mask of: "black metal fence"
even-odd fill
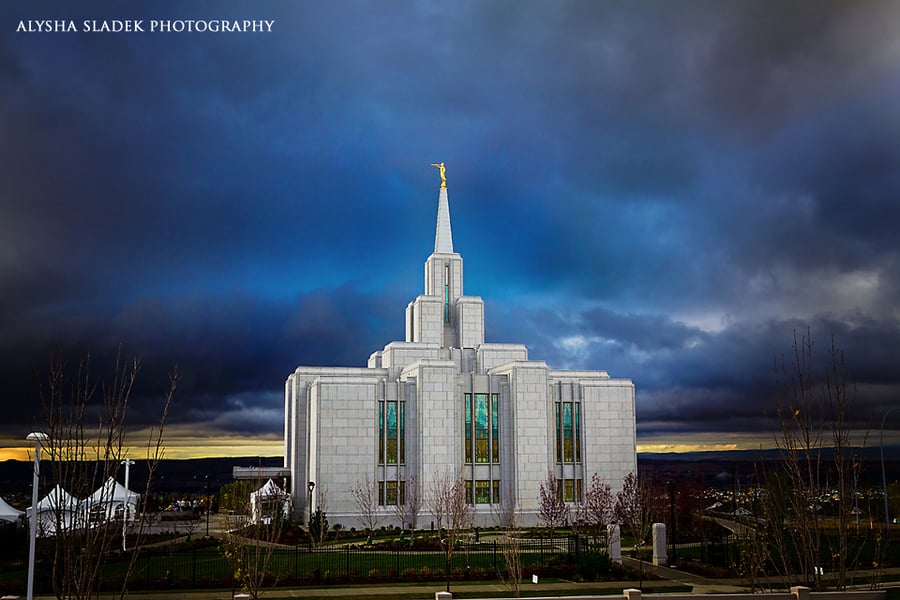
[[[385,550],[372,547],[345,545],[315,549],[304,547],[270,549],[267,570],[271,581],[282,585],[443,580],[449,568],[443,551],[404,549]],[[128,580],[129,590],[155,589],[226,588],[233,586],[233,569],[226,558],[222,547],[209,546],[180,549],[145,551],[138,558]],[[503,545],[496,540],[462,545],[452,552],[449,567],[450,577],[454,580],[496,579],[507,568]],[[545,573],[571,561],[578,553],[586,551],[586,542],[560,537],[553,540],[546,538],[516,540],[517,554],[526,573]],[[0,595],[25,592],[27,565],[24,559],[0,561]],[[103,566],[99,588],[105,590],[120,589],[131,557],[116,555],[109,558]],[[35,572],[46,574],[35,578],[35,591],[40,594],[51,593],[49,574],[53,564],[39,557]]]

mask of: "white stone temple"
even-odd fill
[[[480,297],[464,295],[463,258],[454,251],[446,181],[441,163],[442,184],[439,193],[434,252],[426,259],[424,293],[406,305],[406,341],[394,341],[371,355],[365,368],[297,367],[285,383],[285,468],[289,469],[295,516],[301,520],[317,508],[322,491],[328,523],[362,527],[361,513],[351,489],[370,489],[382,525],[409,526],[399,520],[397,507],[411,496],[427,496],[437,478],[463,478],[468,502],[474,504],[476,525],[496,525],[497,506],[516,506],[525,525],[536,524],[539,507],[539,487],[552,471],[559,482],[558,492],[566,502],[578,503],[595,472],[617,492],[626,474],[636,471],[635,389],[631,379],[614,379],[601,370],[553,370],[542,360],[530,360],[525,345],[484,343],[484,303]],[[426,528],[433,518],[423,500],[417,526]]]

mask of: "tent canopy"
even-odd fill
[[[11,506],[2,498],[0,498],[0,520],[13,522],[17,520],[24,512],[16,509]]]
[[[132,492],[117,482],[113,477],[109,477],[106,482],[86,500],[90,505],[101,503],[124,503],[126,502],[135,503],[140,494]]]
[[[271,478],[260,489],[252,493],[251,495],[261,500],[278,499],[283,499],[286,494]]]
[[[39,512],[48,511],[53,511],[59,509],[63,510],[74,511],[78,508],[80,501],[65,490],[58,484],[43,498],[39,501],[37,507]]]

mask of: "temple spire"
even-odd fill
[[[438,167],[440,171],[442,183],[439,194],[437,222],[435,238],[434,253],[445,253],[450,254],[454,253],[453,247],[449,208],[444,163],[440,163],[431,165]]]

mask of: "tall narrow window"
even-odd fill
[[[405,410],[406,402],[399,402],[399,461],[401,464],[405,464]]]
[[[500,438],[499,429],[500,425],[499,394],[475,393],[464,393],[463,397],[464,403],[464,440],[465,464],[482,463],[489,463],[500,464]]]
[[[487,463],[490,459],[488,444],[489,431],[488,422],[488,394],[475,393],[475,463]]]
[[[574,428],[573,426],[574,434],[575,462],[581,463],[581,450],[580,427],[580,403],[574,403]]]
[[[574,462],[573,436],[572,417],[572,404],[567,402],[563,404],[563,440],[564,462]]]
[[[562,403],[556,402],[556,454],[558,463],[563,463],[562,444],[562,437],[563,433],[562,424]]]
[[[379,400],[378,405],[378,464],[384,464],[385,456],[384,457],[385,443],[384,416],[384,402]]]
[[[466,480],[465,484],[466,502],[468,504],[473,504],[473,484],[472,480]]]
[[[500,463],[499,450],[499,394],[491,394],[491,413],[492,427],[491,431],[492,463]]]
[[[450,323],[450,271],[449,264],[445,265],[444,290],[444,298],[445,302],[444,313],[444,323]]]
[[[500,493],[500,480],[492,480],[492,502],[495,504],[499,504],[501,500]]]
[[[386,460],[388,464],[396,464],[398,457],[398,434],[397,402],[388,401],[386,404],[387,411],[386,420],[386,436],[387,440],[386,447]]]
[[[472,447],[472,395],[468,393],[464,394],[465,410],[465,461],[468,465],[472,463],[473,450]]]
[[[581,412],[579,402],[556,402],[556,438],[555,442],[557,463],[580,463],[582,459]]]

